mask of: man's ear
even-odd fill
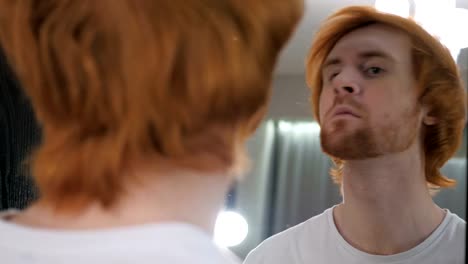
[[[427,115],[423,117],[423,123],[426,125],[431,126],[429,125],[434,125],[438,123],[438,119],[437,118],[432,116]]]
[[[432,115],[430,107],[429,107],[426,105],[422,105],[422,112],[421,114],[423,115],[422,120],[423,124],[428,126],[435,125],[439,122],[438,118]]]

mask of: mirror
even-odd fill
[[[375,1],[307,1],[306,13],[302,23],[280,60],[273,86],[273,93],[267,119],[249,142],[247,147],[252,161],[251,171],[235,187],[234,198],[230,198],[230,208],[245,217],[248,224],[248,234],[243,242],[229,248],[243,258],[265,239],[324,212],[328,208],[340,203],[342,199],[338,185],[333,183],[329,174],[331,163],[330,159],[322,153],[319,137],[320,128],[313,118],[309,99],[310,95],[305,80],[304,63],[312,38],[320,22],[336,10],[346,6],[356,4],[373,5]],[[442,169],[442,173],[459,183],[453,188],[443,189],[433,197],[435,203],[442,208],[446,208],[466,221],[466,191],[467,187],[466,176],[466,128],[465,126],[463,141],[457,153]],[[451,47],[451,53],[455,57],[466,87],[468,85],[468,43],[463,47],[459,44],[443,43]],[[468,14],[468,1],[457,1],[456,6]],[[459,26],[452,25],[450,30],[459,30]]]

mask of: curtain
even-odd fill
[[[313,216],[321,213],[326,209],[341,201],[339,189],[330,179],[329,172],[331,165],[330,159],[322,153],[319,138],[320,129],[317,123],[313,122],[293,121],[295,122],[279,121],[277,127],[276,155],[277,159],[273,165],[277,173],[276,178],[276,192],[273,201],[275,205],[271,208],[274,212],[271,224],[272,227],[271,234],[279,232],[297,224]]]
[[[230,209],[232,209],[243,215],[248,223],[249,232],[245,240],[238,246],[231,248],[239,257],[244,258],[247,253],[263,241],[263,240],[271,235],[269,231],[273,193],[272,188],[274,183],[273,179],[274,173],[272,163],[274,159],[275,149],[275,122],[268,121],[263,123],[249,140],[246,147],[251,163],[250,169],[238,182],[234,188],[235,200]]]

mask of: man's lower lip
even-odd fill
[[[359,118],[359,117],[352,114],[346,113],[342,114],[338,114],[333,116],[332,119],[341,118],[346,118],[344,119],[351,118],[357,118],[355,119]]]
[[[354,115],[349,113],[342,113],[340,114],[336,114],[335,117],[338,116],[347,116],[358,117]]]

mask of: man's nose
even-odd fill
[[[339,95],[354,94],[359,94],[361,91],[360,87],[356,79],[357,78],[353,78],[353,74],[349,72],[343,72],[341,73],[335,77],[333,85],[334,87],[335,94]]]

